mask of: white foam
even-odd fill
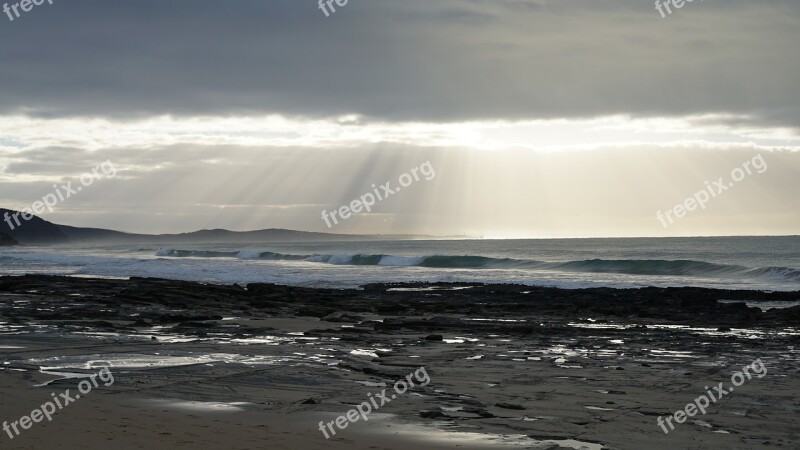
[[[347,254],[336,254],[331,257],[327,262],[330,264],[342,265],[351,263],[353,259],[353,255]]]
[[[270,250],[289,255],[317,255],[303,260],[254,258],[256,249],[265,244],[253,242],[232,248],[222,244],[206,244],[189,248],[199,252],[203,251],[239,257],[164,258],[182,246],[164,242],[161,248],[155,245],[146,248],[121,244],[86,247],[70,246],[29,246],[0,250],[0,275],[18,275],[22,273],[42,273],[105,278],[150,277],[227,284],[267,283],[334,288],[354,288],[369,283],[402,282],[506,283],[567,288],[585,288],[602,286],[623,288],[685,286],[733,289],[797,290],[800,283],[792,281],[744,278],[736,280],[730,278],[634,275],[613,273],[568,272],[527,268],[454,268],[420,267],[424,260],[421,256],[383,256],[375,259],[368,255],[413,255],[457,253],[478,254],[486,250],[473,243],[436,243],[426,242],[378,243],[270,244]],[[779,267],[795,264],[791,261],[760,259],[752,262],[746,261],[748,266]],[[507,256],[519,257],[507,248]],[[362,261],[354,261],[355,255],[362,255]],[[533,252],[529,251],[529,260],[537,257]],[[466,248],[455,250],[449,248],[461,245]],[[506,256],[494,253],[492,257]]]

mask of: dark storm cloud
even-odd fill
[[[591,116],[604,114],[667,115],[710,113],[752,114],[758,123],[793,124],[800,101],[800,57],[800,3],[795,0],[720,0],[688,3],[668,18],[660,18],[651,1],[567,0],[353,0],[326,19],[314,0],[168,0],[54,0],[54,5],[43,4],[12,22],[0,15],[0,113],[22,112],[42,116],[94,115],[103,116],[180,115],[273,113],[314,116],[354,113],[394,120],[440,121],[495,118],[504,119]]]

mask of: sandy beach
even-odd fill
[[[114,377],[113,385],[100,385],[84,396],[11,438],[4,432],[3,445],[8,448],[94,448],[105,445],[120,448],[444,448],[707,449],[798,448],[798,318],[797,293],[766,293],[699,289],[565,290],[519,286],[445,285],[370,285],[361,290],[328,290],[267,285],[225,286],[152,279],[108,280],[41,276],[0,278],[1,420],[13,422],[51,399],[51,392],[77,391],[79,381],[107,366]],[[730,385],[731,375],[758,358],[766,372],[749,380],[666,434],[656,420],[668,417],[720,382]],[[340,430],[335,420],[385,389],[386,402]],[[401,395],[395,388],[397,380],[415,383]]]

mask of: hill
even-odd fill
[[[33,215],[29,220],[23,220],[21,214],[16,211],[0,208],[0,233],[5,233],[16,241],[21,244],[41,244],[64,243],[70,241],[67,236],[57,225]]]
[[[19,243],[13,238],[5,233],[0,233],[0,247],[17,245]]]
[[[55,224],[35,216],[26,222],[19,217],[20,224],[18,227],[13,217],[16,211],[0,208],[0,217],[8,216],[9,220],[0,222],[0,233],[5,233],[16,242],[29,245],[80,242],[159,243],[207,242],[220,243],[275,242],[298,242],[368,240],[421,238],[424,236],[394,235],[354,235],[310,232],[284,229],[267,229],[248,231],[234,231],[223,229],[200,230],[186,233],[149,235],[128,233],[107,229],[78,227]]]

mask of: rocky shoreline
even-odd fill
[[[173,449],[190,440],[195,448],[245,448],[282,438],[287,448],[403,448],[420,446],[434,448],[494,448],[498,447],[619,449],[726,448],[796,448],[798,401],[800,292],[729,291],[697,288],[593,289],[572,290],[512,285],[450,284],[376,284],[357,289],[323,289],[262,284],[224,286],[162,279],[107,279],[28,275],[0,278],[0,394],[11,396],[0,410],[8,418],[36,405],[37,385],[69,383],[64,373],[83,373],[99,361],[110,366],[117,380],[106,395],[99,393],[85,403],[90,418],[137,425],[139,434],[125,436],[121,448],[139,448],[132,443],[151,442],[162,421],[174,422],[171,436],[158,436]],[[703,386],[730,376],[730,371],[760,357],[770,374],[749,384],[701,418],[666,436],[657,426],[656,417],[669,415],[703,391]],[[367,423],[356,424],[326,440],[316,423],[340,415],[363,401],[368,392],[387,387],[417,367],[425,367],[432,383],[415,387],[407,397],[392,403]],[[239,411],[226,419],[209,412],[193,416],[191,421],[165,407],[124,407],[132,402],[168,398],[170,407],[190,401],[196,405],[226,405]],[[75,445],[89,445],[114,435],[114,426],[100,432],[74,435]],[[249,420],[281,422],[281,431],[243,428]],[[23,442],[46,447],[48,433],[30,433]],[[70,416],[51,426],[81,428]]]
[[[800,303],[800,292],[771,292],[693,288],[663,288],[619,289],[608,288],[570,289],[508,285],[403,283],[365,285],[362,290],[311,288],[263,284],[224,286],[193,282],[135,277],[128,280],[28,275],[17,277],[0,277],[0,294],[24,296],[29,300],[26,307],[0,302],[0,316],[13,323],[41,320],[55,323],[67,319],[69,326],[121,327],[126,330],[164,324],[174,324],[184,330],[195,328],[191,322],[220,320],[222,315],[235,315],[255,319],[261,317],[315,317],[324,322],[355,322],[360,329],[389,330],[405,329],[428,332],[469,330],[529,334],[543,328],[542,321],[552,324],[570,320],[616,321],[714,327],[783,327],[800,325]],[[518,318],[518,323],[510,325],[496,322],[476,323],[475,319],[499,319]],[[379,315],[387,317],[382,321],[365,320],[363,315]],[[763,311],[757,304],[788,305]],[[436,317],[431,315],[464,315],[460,318]],[[208,324],[201,324],[198,331],[208,330]],[[123,326],[112,322],[131,320]],[[419,316],[432,316],[426,319],[407,318]]]

